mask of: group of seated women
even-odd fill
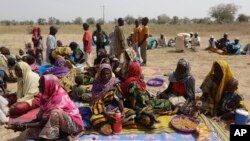
[[[91,108],[92,114],[89,119],[93,128],[103,134],[108,135],[113,134],[113,129],[112,124],[116,122],[115,113],[119,111],[122,115],[122,122],[123,128],[135,128],[142,126],[149,128],[154,128],[155,123],[157,123],[157,117],[163,114],[183,114],[192,115],[192,113],[198,111],[213,117],[224,117],[229,114],[233,114],[237,108],[246,108],[242,101],[244,100],[238,93],[238,82],[233,75],[227,62],[223,60],[219,60],[214,62],[211,70],[208,74],[200,87],[203,93],[199,100],[202,100],[202,105],[197,108],[197,101],[195,93],[195,80],[191,73],[190,62],[186,59],[180,59],[174,72],[169,75],[169,84],[166,90],[157,94],[157,96],[153,95],[147,91],[147,87],[143,76],[141,67],[139,63],[134,60],[136,54],[127,49],[124,64],[117,65],[116,59],[103,55],[103,58],[98,58],[100,62],[96,64],[97,70],[93,75],[94,81],[89,96],[84,89],[81,75],[75,76],[76,85],[72,89],[70,93],[63,88],[59,80],[69,73],[70,68],[66,68],[66,60],[62,57],[58,57],[54,63],[54,67],[41,77],[36,73],[32,71],[30,66],[24,62],[18,62],[15,66],[15,73],[18,79],[18,89],[16,93],[12,94],[5,93],[2,96],[8,100],[8,105],[10,108],[8,115],[13,118],[26,113],[30,110],[37,108],[40,109],[36,119],[28,123],[9,124],[6,128],[21,131],[27,129],[27,138],[34,139],[40,138],[47,139],[56,139],[66,135],[69,136],[75,136],[84,130],[83,118],[79,112],[78,108],[74,102],[79,101],[89,102]]]

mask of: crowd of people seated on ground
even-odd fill
[[[104,42],[109,38],[97,23],[97,30],[92,37],[88,30],[89,26],[84,22],[83,49],[76,42],[72,42],[67,46],[63,45],[61,41],[56,41],[57,28],[52,25],[47,39],[46,60],[52,66],[41,75],[38,66],[41,60],[39,50],[36,43],[37,50],[29,51],[33,49],[28,46],[25,54],[23,50],[19,50],[19,55],[14,59],[6,49],[2,49],[0,59],[0,87],[1,91],[0,100],[0,119],[2,123],[7,123],[9,118],[15,118],[24,114],[33,109],[39,108],[39,112],[36,119],[27,123],[20,123],[8,124],[6,128],[21,131],[27,130],[27,138],[32,139],[42,138],[45,139],[56,139],[65,136],[75,136],[85,131],[88,125],[92,125],[93,128],[103,134],[108,135],[113,133],[112,125],[117,120],[112,116],[119,111],[122,115],[122,123],[124,128],[136,128],[142,126],[152,129],[157,122],[157,118],[163,114],[182,114],[196,116],[197,112],[206,114],[217,120],[226,118],[235,114],[235,110],[239,108],[247,109],[243,101],[243,97],[239,94],[238,81],[234,76],[227,61],[221,60],[215,61],[212,65],[211,70],[206,77],[200,87],[202,91],[202,96],[197,99],[195,93],[195,79],[191,73],[190,62],[184,58],[178,60],[175,70],[168,76],[169,84],[165,90],[154,95],[150,94],[146,85],[142,71],[140,59],[137,50],[132,47],[125,47],[116,40],[114,44],[120,44],[121,47],[119,51],[112,55],[107,53]],[[208,50],[220,49],[229,54],[241,54],[238,50],[240,46],[238,37],[231,44],[225,33],[223,38],[217,41],[211,36]],[[176,46],[189,47],[195,51],[200,48],[200,38],[198,33],[179,33],[176,38]],[[79,110],[81,105],[78,103],[88,103],[91,109],[91,115],[87,117],[82,117]],[[98,46],[96,57],[92,66],[89,56],[86,58],[86,53],[91,53],[92,38],[93,36],[94,43]],[[8,90],[7,82],[13,81],[16,77],[17,85],[17,91],[11,94]],[[122,22],[120,18],[119,25],[115,29],[114,34],[122,34]],[[86,67],[80,71],[76,68],[77,64],[82,64],[86,62],[86,59],[89,61]],[[166,42],[162,33],[161,37],[160,46],[166,46]],[[135,43],[135,37],[131,35],[132,40],[131,45],[136,47]],[[33,33],[34,38],[42,39],[38,33]],[[196,106],[197,102],[202,102],[201,106],[197,110]],[[244,51],[249,52],[249,44]],[[144,19],[144,25],[146,26],[147,19]],[[34,32],[40,31],[35,27]],[[178,49],[183,52],[183,47]],[[142,34],[144,38],[148,35]],[[144,43],[144,39],[139,45]],[[91,88],[87,86],[91,84]]]

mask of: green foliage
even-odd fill
[[[174,16],[171,21],[170,24],[178,24],[179,23],[179,19],[178,16]]]
[[[236,21],[241,22],[249,22],[250,16],[248,16],[244,14],[239,14],[239,15]]]
[[[73,23],[79,25],[83,24],[83,19],[81,17],[77,17],[77,19],[76,17],[74,21],[73,19]]]
[[[235,15],[240,7],[232,3],[230,4],[220,4],[216,6],[210,8],[209,13],[212,18],[215,18],[216,22],[221,23],[230,23],[234,22],[235,16]]]
[[[38,18],[37,23],[39,25],[46,25],[47,23],[45,18]]]
[[[124,20],[128,25],[133,24],[134,24],[135,18],[133,17],[134,16],[128,15],[124,18]]]
[[[170,18],[170,17],[165,14],[164,14],[157,16],[157,23],[160,24],[164,24],[169,23],[171,19]]]
[[[104,23],[103,18],[99,18],[96,22],[96,23],[100,23],[102,26],[105,22]]]
[[[88,23],[90,25],[94,25],[95,23],[95,19],[92,17],[86,19],[86,23]]]

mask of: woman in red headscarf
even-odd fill
[[[136,118],[139,123],[149,128],[153,126],[156,121],[155,115],[157,115],[165,113],[170,111],[171,109],[171,105],[169,101],[164,99],[152,99],[150,95],[146,89],[146,85],[144,81],[140,78],[142,78],[142,73],[141,68],[139,63],[135,62],[131,62],[130,64],[129,62],[127,76],[125,80],[121,85],[121,88],[123,96],[125,100],[125,107],[131,108],[136,111]]]
[[[32,40],[34,48],[34,52],[37,64],[41,65],[43,61],[43,54],[42,56],[43,47],[42,40],[41,31],[39,27],[35,26],[33,29],[32,34],[33,34],[32,36]]]

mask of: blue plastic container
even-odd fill
[[[42,76],[48,69],[52,68],[52,65],[48,64],[44,65],[38,67],[39,75]]]
[[[235,124],[244,125],[246,125],[248,123],[249,119],[249,113],[246,111],[242,109],[238,109],[236,110],[235,119]]]

